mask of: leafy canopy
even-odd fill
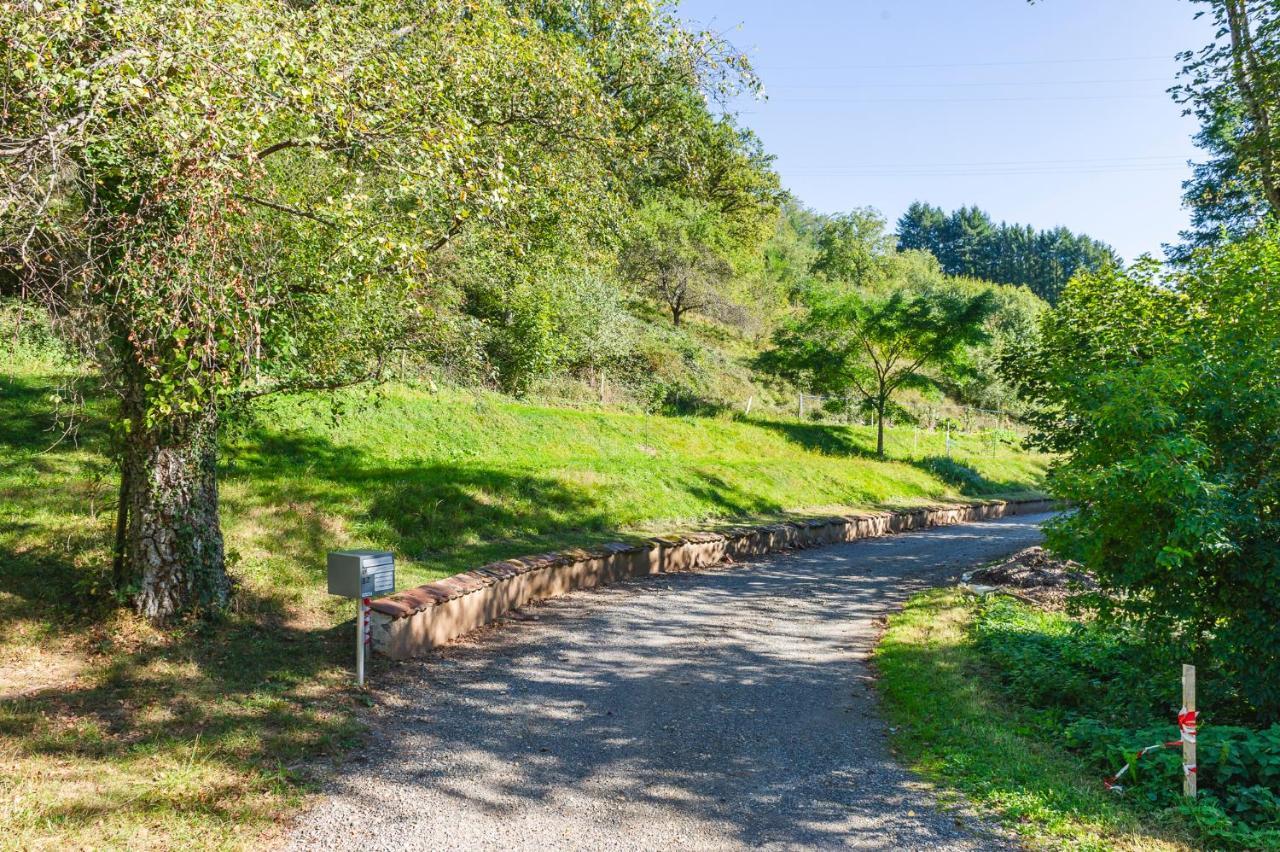
[[[47,304],[67,336],[91,356],[148,428],[277,389],[337,385],[373,375],[390,350],[433,324],[444,306],[435,255],[477,225],[516,236],[504,247],[517,256],[551,233],[576,234],[584,241],[608,232],[626,204],[628,186],[676,163],[711,168],[689,151],[707,120],[699,92],[725,93],[754,81],[741,58],[713,35],[687,32],[673,17],[640,0],[584,4],[447,0],[309,4],[150,0],[121,4],[6,1],[0,7],[8,61],[0,71],[6,122],[0,153],[0,251],[8,272]]]
[[[1280,215],[1280,83],[1280,4],[1274,0],[1193,0],[1207,9],[1197,14],[1210,16],[1216,28],[1213,42],[1199,49],[1186,51],[1178,57],[1184,62],[1179,83],[1170,92],[1201,125],[1195,142],[1209,157],[1194,166],[1191,178],[1183,183],[1184,199],[1191,212],[1191,228],[1182,234],[1186,246],[1177,254],[1184,256],[1188,248],[1210,245],[1247,234],[1259,224]]]

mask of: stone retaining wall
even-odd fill
[[[785,550],[845,542],[916,529],[1050,511],[1054,502],[1042,499],[1011,502],[998,501],[813,519],[657,538],[638,544],[613,543],[594,550],[577,549],[501,561],[371,602],[373,648],[392,659],[412,658],[500,617],[525,603],[632,577],[693,570]]]

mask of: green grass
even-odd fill
[[[894,749],[908,764],[947,791],[956,792],[1010,828],[1034,848],[1155,850],[1188,848],[1175,826],[1154,824],[1126,806],[1124,800],[1105,791],[1096,772],[1046,733],[1030,713],[1015,706],[993,687],[993,679],[966,633],[973,616],[973,601],[956,588],[926,591],[912,598],[901,613],[891,617],[875,656],[887,714],[894,729]]]
[[[331,400],[302,397],[275,400],[225,436],[221,482],[224,528],[237,586],[234,608],[216,623],[159,634],[114,605],[107,580],[116,473],[108,448],[109,398],[86,381],[87,403],[75,434],[50,431],[52,400],[67,375],[44,361],[16,359],[0,367],[0,832],[0,847],[244,847],[261,843],[308,790],[307,769],[323,753],[338,756],[360,736],[354,710],[364,698],[348,688],[350,609],[323,593],[324,552],[363,544],[397,551],[403,587],[501,558],[727,521],[1022,493],[1038,487],[1046,461],[986,437],[960,435],[945,466],[943,436],[891,430],[888,462],[872,458],[872,430],[765,420],[677,418],[531,405],[488,394],[432,392],[401,386],[349,392]]]
[[[404,583],[418,583],[520,553],[727,520],[873,506],[907,505],[979,495],[1022,493],[1035,488],[1043,472],[1044,459],[968,435],[955,442],[956,466],[978,484],[967,492],[942,480],[930,467],[944,451],[942,435],[917,436],[909,429],[891,431],[888,462],[873,458],[872,429],[731,418],[681,418],[536,406],[486,394],[426,392],[392,385],[371,398],[368,393],[338,397],[349,410],[337,423],[327,422],[330,402],[313,399],[279,399],[258,416],[261,424],[228,448],[223,491],[231,544],[242,555],[241,570],[276,587],[315,584],[321,554],[336,543],[388,547],[398,552]],[[289,564],[305,573],[291,576]]]

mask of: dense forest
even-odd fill
[[[1120,265],[1120,260],[1110,245],[1083,234],[1077,234],[1064,227],[1042,230],[1023,224],[997,223],[984,211],[976,207],[960,207],[949,214],[938,207],[916,202],[898,219],[899,248],[924,250],[934,254],[948,274],[968,276],[1001,283],[1023,285],[1050,302],[1055,302],[1065,286],[1078,271],[1094,272]]]

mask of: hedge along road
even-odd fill
[[[1039,542],[1044,515],[1029,515],[793,552],[700,573],[666,575],[573,594],[525,610],[421,660],[379,669],[368,744],[329,781],[323,797],[297,819],[287,843],[298,849],[727,849],[735,848],[990,849],[1003,843],[984,826],[958,813],[939,811],[927,789],[891,758],[866,662],[879,631],[878,620],[922,587],[950,580],[967,567]]]

